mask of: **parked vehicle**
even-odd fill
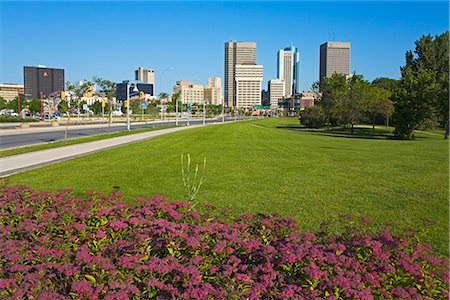
[[[14,110],[12,109],[2,109],[0,112],[0,116],[11,117],[18,117],[18,113],[14,112]]]
[[[43,114],[43,118],[46,119],[58,120],[60,117],[59,113],[57,112],[55,113],[45,113]]]
[[[123,113],[120,111],[116,110],[111,113],[113,117],[114,116],[123,116]]]

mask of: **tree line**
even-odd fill
[[[313,90],[319,94],[316,106],[307,108],[301,112],[301,124],[314,127],[331,126],[350,126],[353,134],[354,125],[362,123],[371,123],[374,128],[375,123],[384,122],[389,125],[389,121],[395,126],[394,135],[400,139],[414,139],[414,130],[439,127],[445,129],[445,139],[449,136],[449,31],[434,37],[430,35],[423,36],[415,42],[415,50],[406,52],[405,66],[400,67],[402,77],[398,80],[387,78],[378,78],[370,83],[357,73],[348,76],[337,73],[313,84]]]

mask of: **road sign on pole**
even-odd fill
[[[147,102],[143,101],[141,102],[140,103],[140,108],[143,109],[147,109]]]

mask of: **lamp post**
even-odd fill
[[[205,125],[205,120],[206,112],[205,107],[206,99],[204,99],[203,104],[203,125]]]
[[[187,126],[191,125],[190,124],[189,120],[190,116],[190,112],[189,99],[187,99]]]
[[[126,96],[127,100],[127,131],[129,131],[131,130],[130,125],[130,103],[129,96],[130,98],[129,91],[130,85],[128,81],[126,86],[127,98]],[[139,92],[138,87],[137,89],[137,84],[134,84],[133,92]]]
[[[162,72],[160,76],[161,92],[162,90],[162,82],[164,81],[162,81],[164,73],[171,70],[173,70],[175,69],[171,67],[169,68],[168,68],[162,71]]]
[[[224,116],[225,118],[224,113],[224,97],[222,97],[222,113],[221,111],[222,115],[222,123],[224,123]]]
[[[175,106],[175,110],[176,122],[176,126],[178,126],[178,98],[176,98],[175,101],[176,101]]]
[[[20,115],[21,115],[20,99],[20,89],[17,89],[18,105],[18,116],[21,117]]]

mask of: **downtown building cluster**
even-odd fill
[[[173,88],[172,93],[179,93],[179,99],[184,104],[198,104],[205,103],[224,106],[232,110],[252,110],[264,108],[276,113],[283,111],[286,115],[312,105],[317,95],[309,91],[301,91],[300,86],[301,79],[300,54],[297,48],[291,45],[278,51],[277,56],[277,77],[267,81],[267,89],[263,91],[263,65],[257,63],[256,42],[245,42],[231,41],[225,43],[224,52],[224,86],[222,94],[222,80],[218,77],[209,77],[206,85],[199,84],[186,80],[178,80]],[[24,85],[12,84],[0,84],[0,96],[10,101],[22,93],[28,100],[33,98],[44,100],[53,98],[65,89],[65,78],[64,69],[41,66],[24,66]],[[319,80],[325,77],[329,77],[336,73],[350,75],[350,42],[326,42],[320,46]],[[136,96],[136,87],[140,94],[144,93],[146,100],[156,100],[155,78],[157,73],[152,69],[139,68],[134,71],[134,80],[125,80],[116,84],[116,107],[122,105],[125,99]],[[91,93],[83,98],[89,105],[97,101],[104,101],[100,93]],[[170,95],[166,94],[165,101],[170,101]]]

